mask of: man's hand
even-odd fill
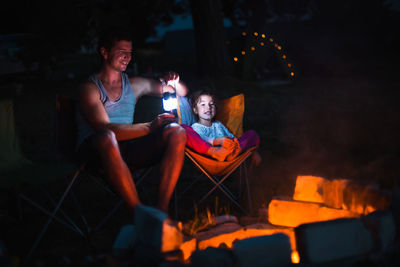
[[[159,114],[154,120],[150,122],[150,131],[152,132],[171,123],[176,122],[176,119],[174,115],[169,113],[162,113],[164,114]]]
[[[172,82],[179,83],[180,78],[178,73],[171,71],[167,72],[164,76],[163,79],[168,85],[168,82]]]
[[[169,71],[161,78],[160,79],[162,87],[162,92],[169,92],[171,93],[175,92],[180,96],[186,96],[188,92],[188,90],[185,84],[180,81],[180,78],[178,73],[171,71]]]

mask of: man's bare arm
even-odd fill
[[[185,96],[188,92],[187,88],[185,84],[181,82],[177,83],[176,88],[176,90],[173,87],[165,85],[162,85],[159,81],[152,79],[140,77],[135,77],[130,79],[131,84],[135,95],[137,99],[144,95],[156,96],[161,97],[164,92],[172,92],[176,91],[176,93],[180,96]]]
[[[111,130],[115,133],[117,140],[126,140],[135,138],[140,137],[146,135],[150,132],[150,123],[124,124],[111,123],[102,103],[100,97],[100,93],[96,85],[90,82],[87,82],[80,87],[79,94],[79,102],[83,115],[91,126],[96,130],[102,130],[107,129]]]

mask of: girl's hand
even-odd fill
[[[212,145],[221,146],[227,149],[234,149],[237,145],[237,141],[234,140],[236,139],[232,139],[228,137],[218,137],[220,138],[215,138]]]

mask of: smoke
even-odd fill
[[[280,114],[280,128],[277,140],[280,144],[278,149],[262,151],[263,162],[254,172],[252,179],[254,201],[260,204],[268,202],[273,196],[284,195],[292,195],[297,175],[314,175],[329,178],[342,178],[375,183],[381,187],[390,189],[399,184],[400,171],[398,167],[400,162],[399,152],[400,144],[399,136],[400,128],[397,117],[398,111],[397,98],[390,84],[383,85],[367,79],[358,79],[352,77],[341,80],[316,80],[303,84],[300,89],[287,96],[291,98],[290,103]]]

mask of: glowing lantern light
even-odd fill
[[[287,64],[290,69],[292,66],[292,65],[293,64],[289,63]]]
[[[264,34],[261,35],[262,38],[266,38],[266,35]]]
[[[169,112],[175,114],[175,112],[177,109],[178,104],[177,100],[176,93],[172,93],[166,92],[164,93],[163,94],[163,100],[162,98],[163,105],[163,109],[167,112]]]
[[[254,36],[258,36],[258,32],[254,32]]]
[[[264,42],[261,42],[260,45],[263,46],[264,46]]]
[[[292,251],[291,255],[291,259],[293,264],[297,264],[300,263],[300,257],[298,251],[294,250],[295,251]]]
[[[242,36],[246,36],[248,34],[246,32],[242,32]]]
[[[275,47],[277,48],[278,46],[279,45],[275,43],[274,46]]]
[[[280,50],[283,48],[281,46],[277,46],[277,49]]]
[[[286,59],[286,55],[283,55],[282,58],[285,59]]]
[[[241,51],[241,54],[244,55],[247,53],[245,51]]]
[[[237,59],[239,58],[235,57],[232,59],[236,62],[239,60]]]
[[[250,49],[253,51],[255,51],[255,47],[253,45]]]
[[[294,72],[292,72],[291,71],[290,76],[294,76]]]
[[[272,42],[275,40],[273,38],[269,38],[269,41]]]

